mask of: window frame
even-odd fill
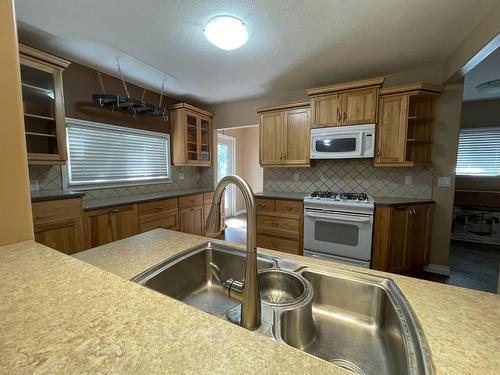
[[[171,147],[170,134],[150,131],[109,124],[90,121],[66,117],[65,126],[65,137],[67,156],[67,160],[62,169],[63,188],[77,190],[91,190],[111,188],[129,187],[134,186],[163,184],[172,182]],[[165,139],[167,148],[166,157],[167,155],[167,177],[157,178],[150,178],[132,179],[124,181],[116,181],[92,183],[71,183],[70,178],[70,171],[71,167],[70,158],[70,144],[68,134],[68,124],[72,124],[101,129],[108,129],[122,132],[149,135]]]
[[[494,175],[492,174],[484,174],[472,173],[458,172],[458,160],[459,155],[458,154],[460,142],[460,138],[462,131],[469,131],[473,132],[474,131],[479,132],[482,130],[487,131],[493,129],[500,131],[500,126],[480,126],[476,127],[471,127],[463,128],[459,129],[459,137],[457,147],[457,154],[455,170],[455,174],[457,177],[476,178],[488,179],[489,178],[497,179],[500,178],[500,172]],[[500,138],[498,143],[500,147]]]

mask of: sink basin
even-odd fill
[[[262,301],[262,327],[255,332],[273,337],[280,343],[286,344],[359,374],[434,374],[425,338],[413,311],[397,286],[392,280],[363,273],[307,264],[307,258],[302,263],[282,257],[273,257],[258,253],[259,282]],[[235,323],[239,322],[240,303],[228,297],[211,274],[209,263],[214,262],[220,267],[222,279],[243,279],[245,264],[245,252],[238,248],[217,243],[207,242],[168,259],[135,277],[133,281],[204,311]]]

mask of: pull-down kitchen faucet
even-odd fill
[[[222,286],[231,298],[237,299],[241,304],[241,326],[250,330],[256,330],[261,324],[261,304],[260,291],[258,282],[256,240],[256,219],[255,202],[253,192],[247,182],[237,175],[229,175],[222,178],[217,185],[214,192],[213,201],[206,224],[206,232],[211,233],[216,233],[220,231],[220,205],[223,193],[227,185],[234,183],[241,191],[243,195],[246,207],[247,228],[246,247],[245,275],[243,281],[239,281],[232,279],[222,281],[220,277],[220,268],[214,263],[210,263],[212,273],[216,279]]]

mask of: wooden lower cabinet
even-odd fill
[[[85,226],[86,248],[91,248],[102,245],[138,234],[138,226],[137,205],[129,205],[115,208],[90,211],[85,212]]]
[[[278,200],[263,198],[256,198],[257,224],[257,246],[293,254],[303,255],[303,201],[282,200]]]
[[[141,233],[160,228],[173,230],[177,230],[179,221],[178,212],[178,200],[175,198],[171,199],[168,199],[138,204],[139,226],[139,232]]]
[[[179,212],[179,231],[196,235],[203,235],[203,226],[204,222],[203,215],[203,206],[198,206],[196,207],[180,209]]]
[[[84,239],[83,222],[81,212],[81,198],[73,198],[71,199],[66,199],[42,202],[34,202],[32,205],[32,210],[34,226],[34,233],[35,241],[66,254],[72,254],[84,250]]]
[[[432,219],[432,204],[390,207],[377,207],[375,213],[375,218],[373,244],[372,268],[387,272],[409,274],[416,273],[422,270],[425,264],[429,263],[429,257],[431,241]]]

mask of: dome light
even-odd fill
[[[248,39],[248,35],[245,23],[237,18],[229,16],[218,16],[211,19],[203,30],[206,37],[210,42],[220,49],[229,50],[237,49],[246,43]]]

